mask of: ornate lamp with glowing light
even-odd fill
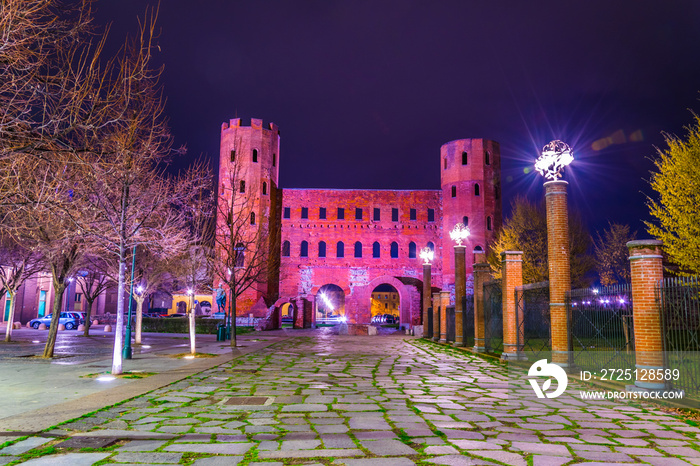
[[[424,338],[431,338],[433,331],[433,322],[432,315],[429,311],[431,307],[432,286],[431,279],[431,264],[435,256],[434,250],[429,247],[425,247],[420,251],[419,256],[422,261],[423,259],[423,306],[422,333]]]
[[[457,243],[454,247],[455,255],[455,340],[454,345],[460,347],[464,347],[464,328],[463,321],[464,301],[466,297],[466,246],[461,243],[466,241],[470,234],[469,228],[462,223],[457,223],[450,232],[450,238]],[[443,340],[441,335],[441,341]]]
[[[550,293],[550,310],[552,349],[552,359],[554,363],[564,367],[569,367],[570,363],[565,298],[566,292],[570,291],[570,270],[567,195],[567,182],[559,179],[562,175],[564,168],[574,162],[573,151],[570,146],[559,140],[555,140],[545,145],[540,156],[535,163],[535,169],[548,180],[544,184],[545,190],[548,242],[548,258]]]

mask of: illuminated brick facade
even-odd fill
[[[343,291],[345,315],[352,323],[369,323],[372,292],[378,285],[389,284],[398,290],[400,323],[415,325],[422,323],[421,309],[423,268],[417,253],[426,246],[433,247],[436,255],[432,268],[432,287],[454,292],[454,251],[448,232],[458,222],[467,222],[471,230],[467,251],[484,250],[501,223],[500,180],[500,151],[498,143],[481,139],[456,140],[442,146],[439,160],[441,172],[440,189],[424,190],[278,189],[279,166],[285,160],[280,158],[278,129],[273,123],[264,128],[261,120],[253,119],[250,127],[241,126],[238,118],[222,125],[220,180],[230,179],[232,163],[242,164],[246,185],[255,187],[259,194],[254,201],[258,223],[250,228],[264,228],[269,234],[270,260],[279,259],[279,269],[271,271],[266,282],[242,296],[237,303],[239,316],[252,312],[259,316],[274,305],[276,309],[290,301],[315,303],[319,290],[325,285],[337,285]],[[467,252],[467,288],[471,289],[473,253]],[[220,185],[219,200],[224,199],[230,187]],[[234,163],[230,158],[231,150],[236,150]]]

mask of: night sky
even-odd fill
[[[238,116],[248,125],[251,117],[275,122],[281,128],[280,187],[415,189],[439,189],[439,149],[442,144],[460,138],[489,138],[501,143],[504,209],[507,214],[510,199],[520,192],[535,201],[543,197],[542,178],[531,169],[540,148],[552,139],[562,139],[573,147],[576,159],[563,178],[570,182],[570,207],[580,212],[592,230],[605,227],[608,221],[628,223],[644,237],[642,220],[649,219],[644,199],[653,193],[647,183],[656,146],[663,147],[662,131],[682,135],[692,118],[691,110],[700,111],[700,1],[467,1],[208,1],[162,0],[160,10],[159,58],[165,66],[162,82],[167,98],[167,112],[176,143],[188,147],[187,160],[203,155],[216,164],[221,123]],[[109,48],[120,45],[148,4],[142,0],[98,0],[98,24],[112,23]]]

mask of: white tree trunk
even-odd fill
[[[136,315],[135,330],[135,344],[141,344],[142,336],[142,322],[143,316],[142,312],[144,299],[136,297],[137,305]]]
[[[15,299],[16,293],[12,291],[12,293],[8,291],[7,293],[10,299],[9,314],[7,321],[5,340],[7,342],[11,342],[11,337],[14,321]]]
[[[124,325],[124,296],[125,284],[126,262],[125,255],[122,251],[120,257],[118,278],[117,299],[117,316],[115,330],[115,336],[113,352],[112,375],[117,375],[122,374],[122,353]]]
[[[190,342],[191,354],[194,355],[196,354],[196,343],[195,338],[196,340],[195,327],[195,313],[194,309],[191,309],[189,315],[189,326]]]

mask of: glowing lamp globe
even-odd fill
[[[562,176],[563,169],[571,163],[574,159],[572,150],[569,145],[559,140],[554,140],[544,146],[541,154],[535,163],[535,170],[550,181],[556,180]]]
[[[432,261],[434,258],[434,252],[431,248],[427,247],[425,247],[420,251],[419,256],[424,262],[424,265],[430,265]]]
[[[462,241],[464,241],[469,237],[470,233],[469,228],[462,223],[457,223],[454,227],[450,232],[451,239],[457,243],[457,246],[462,246]]]

